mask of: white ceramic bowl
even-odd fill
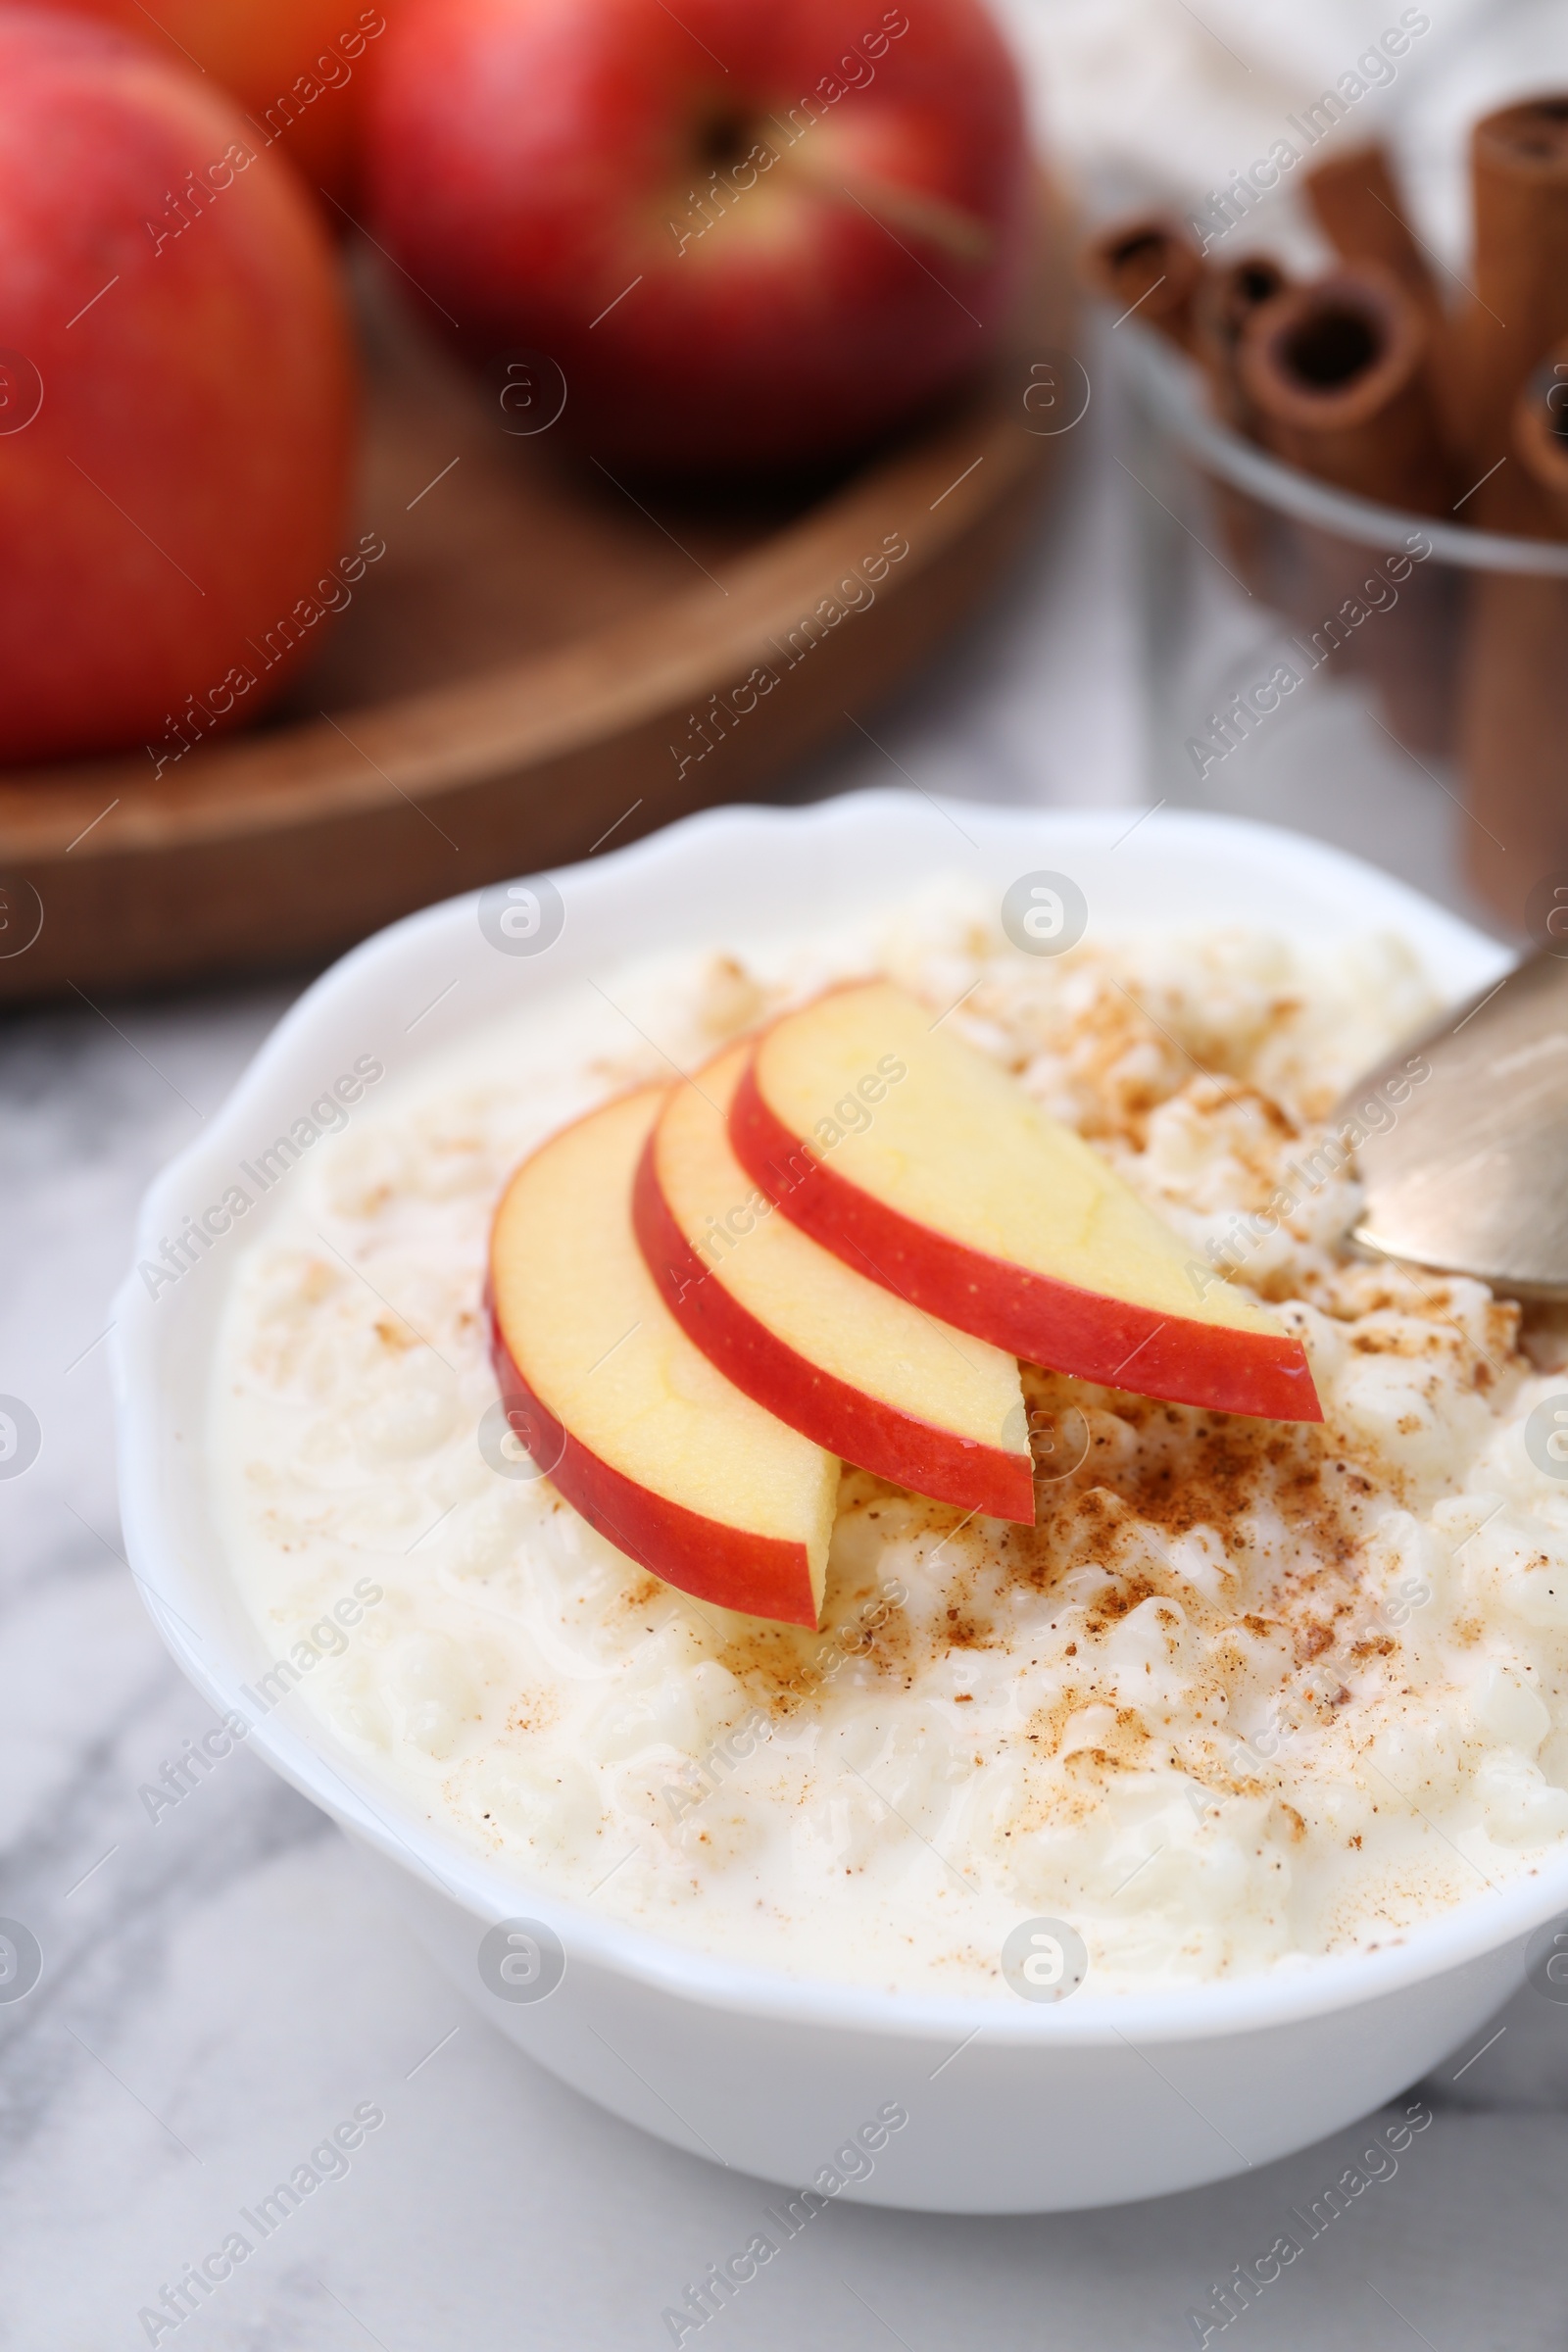
[[[1395,1947],[1238,1981],[1114,1996],[1087,1987],[1060,2006],[881,1992],[710,1958],[564,1900],[458,1848],[396,1805],[319,1722],[279,1707],[255,1726],[249,1743],[361,1843],[455,1984],[528,2054],[604,2105],[685,2149],[793,2186],[808,2181],[886,2102],[901,2101],[910,2117],[845,2195],[902,2207],[971,2212],[1040,2211],[1113,2202],[1195,2185],[1304,2145],[1395,2094],[1471,2033],[1521,1982],[1528,1933],[1568,1904],[1568,1860],[1413,1930]],[[957,867],[997,892],[1026,870],[1065,869],[1082,885],[1095,926],[1252,921],[1326,940],[1394,927],[1410,941],[1450,1002],[1494,979],[1508,961],[1499,947],[1379,872],[1307,840],[1224,818],[1156,812],[1136,827],[1125,812],[1031,812],[961,806],[954,822],[923,797],[874,792],[793,813],[743,809],[709,813],[559,876],[565,929],[544,955],[498,954],[481,933],[471,896],[428,909],[374,937],[318,980],[278,1026],[221,1110],[149,1191],[136,1256],[225,1189],[236,1167],[358,1054],[373,1049],[396,1074],[502,1008],[629,955],[679,944],[726,945],[845,915]],[[222,1243],[154,1301],[133,1273],[120,1291],[113,1339],[123,1521],[129,1556],[167,1644],[215,1708],[228,1710],[266,1659],[231,1585],[209,1512],[202,1440],[217,1318],[234,1250]],[[475,1955],[486,1926],[521,1914],[556,1931],[568,1958],[560,1986],[533,2003],[497,1998],[481,1982]],[[254,1235],[269,1211],[262,1201],[240,1229]]]

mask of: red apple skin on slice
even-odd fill
[[[758,1041],[731,1104],[730,1138],[743,1168],[792,1221],[844,1260],[942,1319],[1034,1363],[1115,1388],[1226,1412],[1305,1422],[1323,1419],[1304,1350],[1260,1304],[1201,1267],[1201,1286],[1190,1279],[1191,1252],[1073,1131],[1051,1119],[1004,1070],[931,1025],[929,1010],[892,984],[869,981],[835,990],[774,1023]]]
[[[640,1567],[699,1598],[758,1617],[813,1627],[818,1621],[837,1494],[839,1462],[738,1391],[686,1337],[665,1306],[632,1233],[634,1173],[666,1090],[651,1087],[612,1102],[552,1137],[514,1172],[498,1207],[491,1234],[489,1290],[496,1376],[515,1426],[565,1500]]]
[[[913,1492],[1002,1518],[1033,1524],[1036,1508],[1025,1411],[1015,1358],[947,1328],[846,1264],[768,1207],[733,1154],[726,1130],[730,1101],[751,1054],[748,1042],[721,1053],[688,1087],[674,1089],[643,1151],[634,1193],[634,1229],[666,1303],[694,1343],[746,1394],[832,1452]]]

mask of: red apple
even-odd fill
[[[663,1088],[647,1088],[612,1102],[551,1138],[514,1174],[496,1214],[489,1254],[495,1366],[514,1426],[565,1499],[633,1561],[692,1595],[759,1617],[814,1626],[819,1615],[838,1487],[839,1462],[734,1387],[687,1338],[663,1302],[633,1234],[631,1186],[647,1138],[666,1097]]]
[[[0,759],[32,760],[146,742],[155,769],[215,729],[256,714],[311,641],[298,611],[345,548],[354,385],[349,328],[332,252],[316,208],[289,168],[263,152],[232,103],[186,70],[167,68],[146,44],[63,17],[0,8]]]
[[[368,170],[379,236],[481,360],[513,347],[541,351],[565,372],[567,425],[593,454],[680,470],[788,464],[854,447],[974,370],[1005,322],[1016,294],[1026,243],[1028,157],[1019,76],[980,0],[418,0],[390,26],[369,105]]]
[[[1212,1274],[1076,1133],[1047,1115],[1006,1072],[934,1022],[926,1008],[892,984],[873,982],[839,988],[779,1020],[760,1039],[731,1104],[730,1131],[738,1161],[786,1214],[829,1250],[935,1314],[1036,1364],[1140,1394],[1243,1414],[1305,1421],[1322,1418],[1303,1348],[1257,1300]]]
[[[277,141],[313,186],[321,185],[334,196],[351,201],[358,172],[364,90],[387,21],[380,6],[361,6],[358,0],[160,0],[153,11],[134,0],[33,0],[33,4],[91,17],[150,42],[166,63],[208,74],[234,98],[247,117],[255,145]]]
[[[687,1336],[746,1394],[831,1451],[906,1488],[973,1510],[1030,1524],[1035,1518],[1032,1461],[1016,1359],[935,1319],[836,1256],[777,1212],[736,1161],[726,1129],[731,1102],[751,1054],[744,1042],[727,1050],[671,1095],[645,1147],[634,1191],[634,1221],[646,1261]]]

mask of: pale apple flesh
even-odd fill
[[[1002,1518],[1032,1524],[1035,1515],[1032,1463],[1018,1368],[1014,1357],[948,1326],[847,1264],[778,1213],[736,1159],[726,1132],[730,1103],[750,1055],[749,1041],[728,1049],[670,1096],[643,1150],[634,1193],[634,1222],[645,1258],[681,1328],[739,1389],[835,1454],[914,1492]]]
[[[889,982],[841,987],[782,1018],[760,1037],[731,1103],[730,1134],[741,1166],[794,1223],[842,1258],[941,1318],[1039,1365],[1157,1397],[1241,1414],[1305,1421],[1322,1419],[1304,1349],[1263,1306],[1205,1267],[1076,1133],[1046,1114],[1011,1076],[940,1026],[927,1008]]]
[[[490,1283],[495,1365],[504,1399],[528,1431],[527,1445],[564,1497],[632,1560],[673,1587],[728,1609],[812,1627],[818,1620],[838,1488],[839,1460],[744,1395],[692,1344],[665,1305],[633,1234],[631,1189],[643,1149],[664,1100],[663,1088],[647,1088],[610,1102],[549,1139],[513,1176],[498,1207],[490,1241]]]

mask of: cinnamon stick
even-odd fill
[[[1192,302],[1204,270],[1200,250],[1184,226],[1165,215],[1148,214],[1117,221],[1089,240],[1082,255],[1083,275],[1091,290],[1125,314],[1132,312],[1186,350],[1192,345]]]
[[[1568,345],[1566,341],[1554,347],[1544,363],[1535,370],[1516,399],[1513,416],[1513,448],[1535,500],[1537,522],[1544,531],[1568,537]]]
[[[1465,828],[1464,855],[1468,876],[1485,901],[1518,929],[1526,928],[1531,890],[1544,877],[1568,865],[1568,579],[1519,571],[1481,571],[1475,576],[1460,685],[1457,748],[1473,823]],[[1528,539],[1568,538],[1568,344],[1565,340],[1533,373],[1514,403],[1512,457],[1486,487],[1483,520],[1486,527]]]
[[[1241,389],[1254,412],[1257,436],[1275,455],[1325,482],[1383,505],[1426,514],[1447,506],[1447,468],[1428,375],[1428,325],[1414,298],[1379,264],[1357,263],[1261,305],[1242,332]],[[1330,655],[1336,671],[1363,670],[1376,681],[1390,730],[1418,758],[1448,748],[1455,614],[1451,580],[1440,565],[1408,567],[1396,599],[1384,604],[1367,577],[1378,564],[1377,551],[1329,527],[1299,521],[1279,536],[1280,602]]]
[[[1447,470],[1426,369],[1430,341],[1418,304],[1387,270],[1372,263],[1349,264],[1311,286],[1286,291],[1260,306],[1243,331],[1239,371],[1242,391],[1256,414],[1258,437],[1280,458],[1339,487],[1384,504],[1435,514],[1447,506]]]
[[[1242,335],[1254,310],[1286,289],[1288,281],[1281,266],[1265,253],[1246,253],[1222,268],[1205,270],[1192,303],[1192,352],[1205,376],[1210,407],[1217,417],[1237,432],[1252,434],[1256,418],[1240,383],[1239,357]],[[1215,476],[1209,480],[1209,495],[1231,564],[1252,595],[1266,594],[1270,552],[1277,535],[1271,515],[1249,491]]]
[[[1192,350],[1206,377],[1211,406],[1221,420],[1244,432],[1252,429],[1253,414],[1239,381],[1239,355],[1242,336],[1250,318],[1263,304],[1288,288],[1285,270],[1271,256],[1259,252],[1245,254],[1221,269],[1204,271],[1191,305]]]
[[[1474,298],[1463,306],[1455,327],[1455,364],[1466,446],[1477,477],[1508,451],[1513,404],[1529,371],[1568,330],[1568,94],[1556,93],[1507,107],[1478,122],[1471,136],[1474,225]]]
[[[1385,147],[1377,142],[1341,150],[1303,175],[1307,195],[1322,228],[1339,255],[1348,262],[1374,262],[1391,270],[1433,322],[1442,317],[1442,302],[1426,260],[1409,227]]]

